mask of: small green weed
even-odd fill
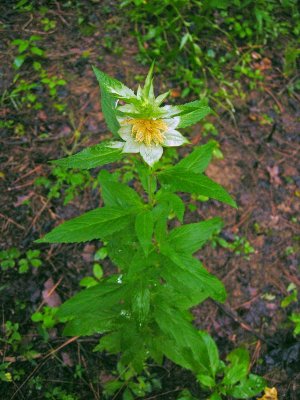
[[[55,315],[58,309],[59,308],[54,307],[44,306],[42,310],[34,313],[31,317],[32,321],[41,323],[42,328],[46,329],[45,330],[53,328],[56,324],[57,322],[55,318]]]
[[[26,273],[29,269],[31,267],[37,268],[41,266],[42,262],[40,258],[40,254],[41,254],[40,250],[28,250],[22,258],[21,253],[17,248],[10,248],[12,249],[4,250],[0,251],[0,265],[2,270],[5,271],[12,268],[17,267],[20,274]]]
[[[64,200],[64,205],[65,205],[72,201],[83,189],[93,185],[93,179],[89,172],[85,171],[71,172],[65,168],[59,167],[54,167],[51,174],[54,179],[43,177],[41,177],[35,180],[35,185],[44,187],[48,192],[47,197],[50,199],[57,199],[62,197]]]
[[[233,252],[236,255],[242,255],[245,259],[249,260],[249,255],[255,252],[255,250],[251,245],[247,238],[242,236],[234,235],[233,240],[229,241],[225,239],[220,236],[216,236],[213,240],[212,244],[214,246],[218,245]]]
[[[55,29],[57,24],[55,20],[52,20],[46,17],[41,20],[42,27],[43,25],[43,30],[46,32],[50,31]]]
[[[156,58],[161,69],[171,75],[175,83],[180,85],[182,89],[182,98],[191,93],[204,95],[208,93],[212,95],[217,104],[232,111],[232,98],[237,95],[242,96],[239,80],[242,76],[246,78],[245,82],[251,90],[262,81],[263,77],[259,70],[252,66],[251,57],[252,51],[276,39],[280,48],[279,39],[288,36],[294,38],[298,37],[300,30],[300,15],[296,0],[290,0],[282,2],[263,0],[221,1],[163,0],[154,0],[150,2],[138,0],[124,0],[121,4],[132,23],[132,27],[139,46],[139,52],[138,59],[145,64]],[[296,53],[287,50],[285,68],[286,74],[294,68]],[[209,78],[218,86],[212,89],[208,85]],[[226,73],[230,64],[232,73]],[[216,34],[220,40],[215,40]]]
[[[67,393],[65,390],[60,387],[55,387],[55,388],[48,390],[45,393],[45,399],[54,400],[78,400],[78,398],[76,395]]]
[[[146,367],[143,371],[143,375],[138,375],[132,367],[125,367],[120,361],[117,365],[117,369],[115,373],[117,375],[117,379],[108,382],[104,384],[104,389],[103,393],[105,397],[109,399],[113,397],[117,392],[123,392],[122,397],[123,400],[132,400],[138,397],[143,398],[151,393],[155,390],[161,388],[161,384],[159,380],[155,375],[149,373]]]
[[[300,334],[300,313],[298,313],[294,312],[289,318],[295,325],[294,330],[294,334],[295,336]]]
[[[42,58],[45,54],[45,52],[42,48],[38,47],[37,42],[41,40],[42,39],[41,37],[36,35],[32,35],[27,39],[16,39],[12,41],[12,44],[18,47],[18,55],[14,58],[13,65],[16,70],[20,69],[21,67],[28,58],[37,56]]]

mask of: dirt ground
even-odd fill
[[[75,380],[76,391],[80,399],[101,399],[101,383],[107,379],[116,359],[105,354],[91,353],[98,337],[82,338],[67,345],[59,327],[52,330],[50,339],[44,342],[31,321],[31,315],[43,302],[43,291],[48,280],[57,285],[55,290],[62,301],[79,289],[78,282],[92,267],[92,255],[99,244],[40,246],[34,245],[33,241],[59,223],[97,206],[100,200],[98,191],[90,188],[84,190],[65,207],[61,199],[48,200],[46,190],[34,185],[35,178],[50,174],[49,160],[64,156],[63,148],[71,149],[75,142],[75,131],[81,133],[76,151],[110,137],[100,109],[99,90],[91,68],[93,64],[131,86],[136,86],[135,77],[148,70],[134,61],[137,50],[135,39],[128,34],[129,26],[116,11],[116,2],[105,1],[102,8],[87,2],[74,9],[62,10],[58,2],[51,3],[52,18],[57,22],[56,28],[46,34],[41,29],[40,18],[34,11],[21,13],[15,11],[8,1],[3,1],[0,10],[1,31],[0,54],[1,92],[12,90],[14,72],[11,66],[17,49],[11,43],[13,39],[38,34],[43,36],[42,46],[48,57],[42,62],[48,72],[64,78],[67,82],[58,95],[67,105],[65,114],[57,112],[47,100],[47,92],[38,93],[44,102],[41,111],[24,108],[17,110],[8,99],[2,103],[0,118],[24,126],[25,134],[20,136],[13,128],[1,128],[0,143],[1,200],[0,215],[1,232],[0,249],[16,247],[23,253],[29,249],[38,248],[42,250],[43,265],[32,273],[20,274],[12,270],[1,272],[0,299],[2,306],[2,320],[18,322],[25,342],[32,344],[38,355],[35,360],[29,362],[0,350],[0,356],[26,372],[20,380],[11,385],[0,383],[1,399],[42,399],[42,393],[30,386],[30,380],[41,375],[45,385],[58,383],[67,388],[74,388],[74,365],[81,364],[85,371],[82,377]],[[214,249],[207,246],[199,255],[205,266],[223,281],[228,292],[226,304],[218,304],[209,300],[194,310],[197,326],[208,330],[217,341],[222,356],[238,345],[246,345],[251,350],[253,371],[264,375],[271,386],[276,386],[279,392],[279,399],[300,399],[300,342],[293,337],[288,317],[298,306],[294,303],[283,309],[279,303],[289,294],[287,288],[291,283],[300,290],[299,251],[300,166],[299,162],[300,132],[300,116],[299,97],[290,95],[287,89],[288,83],[278,69],[278,54],[269,54],[268,68],[263,69],[265,80],[260,89],[248,93],[244,100],[236,99],[234,115],[218,109],[218,117],[207,118],[218,128],[220,144],[224,160],[215,160],[206,173],[228,189],[240,207],[235,210],[213,201],[197,203],[197,208],[186,216],[187,221],[215,215],[222,216],[226,222],[222,237],[232,243],[235,235],[246,238],[256,251],[247,257],[218,246]],[[152,367],[162,381],[162,389],[147,398],[175,399],[181,389],[188,388],[197,396],[199,391],[189,374],[167,362],[164,367]],[[84,36],[76,23],[80,12],[94,28],[92,35]],[[200,125],[194,128],[190,137],[193,145],[207,142]],[[32,72],[25,63],[21,70],[23,78],[34,79]],[[122,54],[113,53],[114,43],[122,48]],[[112,36],[113,46],[109,49],[104,39]],[[114,27],[109,32],[106,28],[107,22]],[[108,271],[110,267],[105,261],[103,265]]]

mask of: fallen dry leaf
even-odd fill
[[[57,307],[61,304],[61,300],[60,297],[54,288],[55,284],[53,282],[52,278],[50,278],[45,282],[44,286],[44,290],[42,292],[42,297],[45,303],[50,307]]]
[[[257,400],[278,400],[277,389],[275,387],[271,388],[266,387],[264,390],[265,394],[261,398],[257,398]]]
[[[274,186],[278,186],[282,184],[282,182],[279,176],[279,167],[276,165],[275,165],[272,167],[267,166],[267,170],[270,176],[270,181]]]

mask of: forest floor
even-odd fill
[[[17,248],[23,257],[28,250],[40,249],[41,266],[20,274],[15,267],[1,271],[0,298],[4,338],[6,321],[18,324],[19,340],[1,339],[0,356],[4,363],[11,363],[13,382],[0,382],[0,399],[55,399],[53,388],[58,387],[83,399],[101,399],[102,383],[113,378],[116,358],[92,352],[98,337],[83,338],[71,341],[61,335],[61,326],[44,331],[31,321],[31,315],[45,305],[56,306],[79,290],[79,280],[91,273],[94,254],[99,247],[98,241],[83,245],[37,245],[32,242],[61,222],[99,205],[100,199],[99,190],[88,183],[97,176],[94,172],[80,183],[72,200],[64,206],[67,177],[59,191],[59,198],[50,199],[46,188],[35,183],[37,178],[45,177],[55,184],[49,161],[64,156],[66,151],[74,152],[109,137],[100,108],[99,89],[91,68],[92,64],[132,87],[136,87],[136,80],[148,70],[134,61],[138,51],[135,40],[129,33],[127,23],[108,1],[107,6],[91,8],[90,2],[80,8],[61,9],[56,1],[49,15],[57,24],[46,33],[42,28],[41,15],[33,10],[20,14],[4,1],[1,6],[0,19],[1,23],[0,62],[2,101],[0,118],[8,123],[1,125],[0,146],[0,197],[1,250]],[[283,299],[300,289],[299,255],[300,239],[299,221],[300,199],[299,141],[300,121],[299,97],[290,95],[287,90],[287,83],[277,67],[279,54],[270,53],[269,58],[258,61],[265,78],[260,89],[247,92],[246,99],[236,99],[234,115],[218,109],[218,116],[207,117],[219,132],[217,138],[224,158],[213,162],[206,174],[227,188],[240,207],[236,210],[214,202],[194,202],[186,221],[195,221],[208,216],[222,216],[225,226],[221,236],[231,248],[207,246],[199,255],[206,267],[224,282],[229,296],[224,305],[209,300],[194,310],[196,326],[207,329],[217,342],[222,356],[238,345],[247,345],[252,355],[253,371],[263,375],[279,391],[279,399],[300,399],[300,342],[294,336],[289,317],[297,307],[296,301],[284,308],[281,304]],[[39,110],[18,103],[19,96],[10,96],[17,84],[12,81],[18,72],[27,81],[39,82],[40,72],[32,69],[32,60],[29,55],[19,71],[12,69],[17,47],[12,45],[13,39],[26,38],[32,35],[41,35],[41,48],[46,51],[41,63],[49,76],[56,76],[66,81],[65,85],[57,86],[57,93],[51,97],[45,84],[38,86],[35,93],[42,105]],[[144,399],[174,399],[186,387],[196,396],[201,394],[190,374],[167,362],[163,367],[151,366],[150,371],[160,379],[162,387]],[[208,141],[200,124],[189,133],[193,145]],[[107,260],[102,262],[106,275],[111,270]],[[54,103],[64,104],[64,112],[55,110]],[[26,350],[34,354],[30,361],[25,356]],[[78,25],[80,16],[85,20]]]

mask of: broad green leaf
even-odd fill
[[[62,224],[55,228],[43,238],[36,241],[38,243],[74,243],[83,242],[95,239],[104,239],[110,235],[119,231],[131,223],[133,215],[137,211],[134,209],[129,209],[125,210],[120,208],[107,207],[103,207],[88,212],[76,218],[70,220]]]
[[[208,103],[207,99],[203,99],[201,100],[197,100],[176,106],[177,108],[180,112],[182,114],[191,112],[203,107],[208,107]]]
[[[130,98],[134,101],[136,97],[133,91],[124,85],[119,81],[109,76],[95,67],[92,67],[100,86],[101,92],[101,101],[102,111],[104,115],[107,124],[112,133],[116,135],[120,127],[119,123],[116,117],[117,99],[125,99],[128,101]]]
[[[182,253],[178,255],[172,247],[164,246],[161,247],[161,251],[172,263],[165,262],[164,266],[161,270],[162,277],[175,288],[178,290],[185,286],[185,295],[192,300],[191,301],[190,307],[195,305],[209,297],[221,302],[224,302],[226,298],[226,292],[224,286],[221,281],[207,271],[203,266],[200,261],[189,255]]]
[[[235,202],[223,187],[210,179],[207,176],[194,173],[186,169],[173,167],[159,173],[158,178],[162,184],[170,185],[171,190],[181,192],[186,192],[206,196],[225,203],[230,205],[236,208],[237,206]]]
[[[173,193],[167,191],[161,190],[157,193],[156,199],[159,203],[163,203],[161,204],[167,203],[170,209],[170,211],[174,213],[181,222],[183,221],[183,218],[185,210],[185,205],[181,198]]]
[[[185,316],[185,315],[174,308],[172,308],[165,302],[162,304],[157,303],[153,312],[154,318],[160,329],[165,337],[163,340],[158,336],[157,340],[163,343],[158,343],[160,350],[169,358],[176,363],[197,373],[202,373],[209,374],[209,365],[205,345],[198,333],[199,333]],[[200,359],[197,354],[202,354],[203,357]],[[170,346],[167,345],[169,341]]]
[[[223,385],[233,385],[239,382],[243,379],[245,379],[249,371],[250,359],[248,351],[245,349],[239,348],[232,351],[226,358],[230,363],[225,369],[224,373],[225,375],[222,381]]]
[[[123,156],[121,149],[113,148],[109,147],[111,142],[104,142],[94,146],[89,147],[78,153],[74,155],[64,158],[57,160],[51,162],[62,167],[68,168],[89,169],[101,166],[120,160]]]
[[[133,288],[134,292],[133,291],[132,302],[132,309],[133,313],[137,316],[139,323],[143,323],[147,318],[150,310],[150,292],[149,290],[143,282],[139,282],[138,286]]]
[[[95,67],[93,67],[93,70],[99,83],[101,89],[103,89],[109,93],[111,95],[118,99],[123,99],[129,102],[131,101],[136,102],[136,97],[133,91],[126,86],[118,80],[111,77]]]
[[[199,334],[201,337],[206,346],[207,351],[209,360],[210,372],[211,370],[212,377],[216,377],[215,376],[219,367],[220,362],[218,349],[216,343],[208,333],[204,331],[200,331]],[[199,357],[201,357],[201,354],[199,354]]]
[[[252,374],[250,374],[248,378],[243,379],[239,384],[232,389],[228,389],[227,393],[237,399],[248,399],[253,397],[253,396],[257,395],[263,390],[266,385],[266,383],[265,379],[259,376]]]
[[[118,136],[118,132],[120,128],[120,125],[116,117],[116,113],[117,103],[116,99],[103,87],[100,88],[101,100],[101,109],[104,116],[105,121],[110,131],[116,136]]]
[[[153,213],[149,210],[144,210],[136,216],[135,225],[136,234],[145,254],[147,255],[152,244],[152,238],[154,226]]]
[[[111,330],[124,306],[123,301],[126,296],[128,288],[124,285],[116,283],[112,283],[107,280],[97,285],[82,291],[63,304],[59,309],[56,317],[61,320],[69,320],[63,333],[66,335],[90,335],[94,333],[102,333]]]
[[[184,114],[180,114],[180,121],[178,127],[179,128],[185,128],[187,127],[195,124],[211,113],[211,111],[210,107],[206,106],[202,106],[195,110]]]
[[[206,144],[202,146],[198,147],[190,154],[179,162],[175,167],[183,168],[195,173],[201,173],[205,171],[211,160],[214,148],[216,147],[215,141],[211,141]]]
[[[174,248],[176,252],[193,253],[200,249],[205,243],[208,240],[212,237],[212,235],[221,229],[223,225],[222,219],[217,217],[202,222],[189,224],[184,225],[176,228],[171,231],[168,238],[168,243]]]
[[[176,364],[180,366],[189,370],[194,371],[193,363],[192,363],[185,357],[181,347],[178,347],[178,345],[175,340],[173,340],[162,335],[163,336],[156,336],[156,345],[161,352],[168,358]]]
[[[103,170],[99,174],[98,178],[101,185],[101,189],[102,197],[106,206],[113,207],[119,207],[123,208],[134,207],[141,208],[143,204],[141,199],[137,193],[132,189],[126,185],[112,180],[112,176],[107,171]]]
[[[121,269],[127,271],[130,266],[132,259],[137,251],[137,245],[139,248],[135,232],[134,222],[132,225],[128,225],[123,229],[118,232],[118,246],[116,246],[116,241],[115,234],[107,238],[108,242],[107,247],[108,255],[111,261]]]
[[[161,203],[163,204],[158,204],[153,210],[155,225],[154,227],[155,237],[158,243],[162,243],[166,241],[167,235],[167,223],[170,211],[170,208],[168,204]]]

